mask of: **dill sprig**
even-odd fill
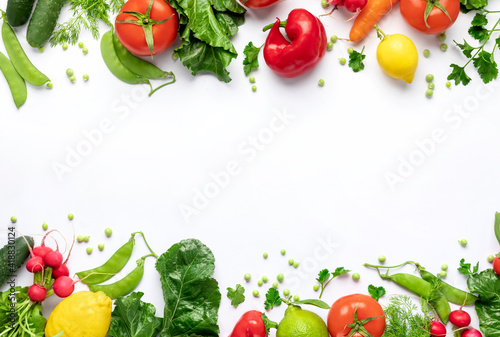
[[[69,9],[73,14],[69,20],[61,24],[58,24],[50,40],[51,47],[62,43],[74,44],[78,41],[82,28],[90,32],[94,39],[100,38],[99,27],[101,21],[108,26],[112,28],[112,24],[110,20],[110,13],[117,13],[124,4],[124,0],[68,0],[67,3],[70,7]]]
[[[429,331],[431,323],[435,317],[429,303],[424,299],[420,299],[420,309],[409,296],[403,295],[396,295],[388,297],[388,305],[384,307],[384,311],[386,318],[386,327],[383,337],[430,337]]]

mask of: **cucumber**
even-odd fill
[[[38,0],[28,25],[26,36],[28,42],[33,48],[38,48],[46,44],[49,40],[54,30],[64,2],[64,0]]]
[[[15,271],[21,267],[30,254],[30,249],[28,246],[28,242],[32,249],[34,244],[33,238],[29,236],[23,237],[19,237],[15,239],[10,237],[8,238],[8,242],[0,251],[0,286],[3,286],[6,282],[15,275]],[[13,234],[13,232],[9,232],[9,234]]]
[[[8,22],[12,27],[16,27],[24,25],[28,20],[31,14],[35,0],[8,0],[6,10],[6,17]]]

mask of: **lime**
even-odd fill
[[[326,325],[322,318],[316,314],[310,311],[304,310],[297,306],[290,305],[285,312],[284,318],[281,321],[278,326],[276,337],[329,337],[329,333]]]

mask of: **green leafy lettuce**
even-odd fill
[[[478,273],[471,274],[468,278],[467,284],[470,291],[477,294],[479,298],[475,303],[475,307],[479,320],[480,329],[484,335],[484,337],[500,337],[500,277],[495,273],[493,269],[488,269]]]
[[[218,317],[218,311],[221,299],[221,295],[217,281],[212,277],[215,266],[215,258],[209,248],[196,239],[188,239],[175,244],[159,257],[156,263],[156,268],[160,275],[165,305],[163,322],[160,337],[166,337],[219,336]]]

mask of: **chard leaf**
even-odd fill
[[[245,8],[238,3],[238,1],[234,0],[213,0],[213,6],[215,10],[220,11],[222,12],[227,10],[234,13],[242,14],[246,12]]]
[[[215,15],[221,26],[227,36],[232,37],[238,32],[238,27],[244,23],[244,16],[240,14],[234,14],[227,12],[215,12]]]
[[[115,307],[112,313],[110,327],[107,335],[114,337],[154,337],[161,331],[162,319],[155,316],[156,308],[152,304],[141,301],[143,294],[142,292],[133,292],[126,297],[120,297],[115,300]]]
[[[217,281],[211,277],[215,267],[215,259],[209,248],[196,239],[188,239],[175,244],[159,257],[156,263],[156,268],[160,275],[165,303],[164,314],[161,337],[184,337],[199,336],[208,337],[212,336],[219,337],[218,317],[221,295]]]
[[[485,337],[500,337],[500,279],[492,269],[488,269],[476,274],[470,275],[467,281],[468,288],[472,292],[478,294],[479,298],[475,303],[475,307],[479,320],[479,326]]]

